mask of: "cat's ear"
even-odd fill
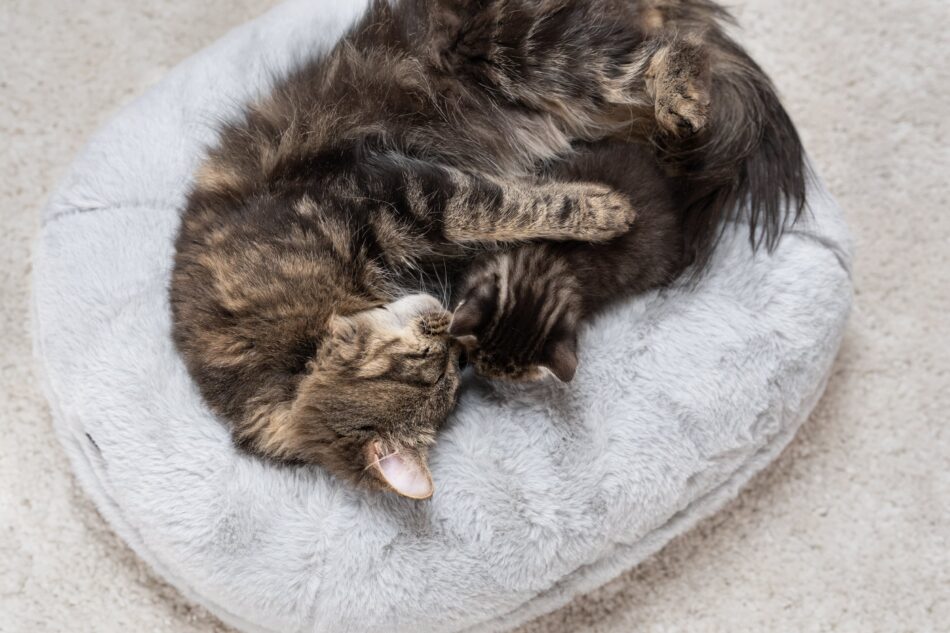
[[[401,495],[413,499],[421,500],[430,498],[434,491],[434,484],[424,456],[415,451],[403,450],[385,451],[380,441],[375,441],[370,444],[371,467],[375,469],[377,474],[392,490]]]
[[[456,309],[453,315],[449,328],[449,334],[456,338],[473,337],[478,329],[484,318],[480,303],[476,301],[464,300]]]
[[[545,348],[544,355],[541,365],[549,370],[561,381],[567,383],[574,378],[578,364],[576,336],[572,335],[552,342]]]
[[[492,316],[496,308],[498,293],[496,275],[488,275],[470,288],[454,312],[449,329],[449,334],[457,338],[468,337],[477,337],[479,330]]]

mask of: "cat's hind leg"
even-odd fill
[[[551,115],[572,138],[594,140],[630,129],[645,129],[648,135],[657,125],[666,132],[684,135],[704,127],[709,100],[708,53],[698,32],[667,29],[662,22],[654,26],[635,4],[614,0],[487,0],[479,2],[450,3],[455,8],[446,12],[456,18],[447,31],[455,34],[436,48],[435,66],[488,88],[492,95]]]

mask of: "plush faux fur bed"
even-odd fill
[[[166,579],[225,620],[246,631],[366,631],[409,632],[501,631],[563,604],[635,564],[718,508],[783,448],[819,397],[843,332],[851,301],[849,238],[836,205],[817,183],[812,187],[810,217],[790,234],[774,254],[752,254],[741,230],[723,240],[709,275],[696,287],[679,286],[632,300],[601,317],[581,338],[581,369],[571,385],[500,386],[471,381],[431,457],[438,493],[427,503],[353,491],[317,469],[273,467],[235,452],[224,428],[203,405],[170,341],[167,293],[173,238],[192,172],[219,121],[232,115],[291,65],[333,42],[362,6],[323,0],[295,0],[238,30],[185,63],[102,130],[88,145],[48,207],[35,255],[34,299],[35,339],[57,428],[81,482],[115,530]]]

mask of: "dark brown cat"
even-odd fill
[[[231,424],[236,443],[253,453],[284,462],[315,463],[348,480],[422,499],[433,493],[425,452],[454,403],[458,387],[457,344],[447,333],[450,317],[419,277],[460,271],[479,251],[529,240],[607,241],[627,233],[638,210],[627,197],[602,184],[543,172],[545,163],[569,165],[575,144],[619,136],[655,142],[668,175],[688,184],[683,227],[697,222],[702,207],[714,214],[705,233],[718,232],[719,218],[740,196],[757,196],[776,209],[784,195],[796,192],[802,165],[775,153],[765,170],[780,177],[767,185],[748,164],[762,149],[749,138],[769,139],[777,114],[752,112],[738,99],[756,69],[715,27],[713,6],[698,0],[682,3],[641,3],[618,0],[379,1],[334,49],[295,71],[239,121],[226,126],[199,172],[182,219],[171,289],[175,341],[205,400]],[[666,21],[707,22],[712,35],[668,31]],[[675,249],[703,253],[683,231]],[[727,124],[716,106],[717,90],[732,109]]]
[[[610,303],[674,281],[691,261],[684,240],[685,210],[677,201],[676,180],[665,175],[658,165],[651,148],[623,141],[603,141],[577,147],[569,160],[556,163],[545,169],[545,177],[557,180],[601,182],[626,195],[638,212],[637,220],[627,233],[605,243],[573,242],[523,244],[480,256],[455,285],[457,307],[449,330],[467,349],[468,360],[483,377],[528,382],[552,373],[563,382],[572,380],[577,366],[577,332],[581,323]]]

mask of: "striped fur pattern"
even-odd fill
[[[576,329],[582,316],[579,283],[564,258],[557,257],[551,248],[540,244],[497,254],[485,263],[473,267],[466,278],[471,287],[459,304],[453,316],[451,331],[468,350],[468,355],[477,373],[485,377],[513,381],[536,381],[551,373],[564,382],[571,380],[576,370]]]
[[[667,284],[678,276],[691,261],[682,238],[682,211],[676,206],[674,180],[665,177],[649,147],[622,141],[605,141],[577,147],[570,160],[551,165],[544,177],[560,180],[599,181],[626,196],[639,212],[637,223],[621,236],[600,244],[576,241],[526,244],[479,256],[457,288],[457,304],[450,330],[466,348],[466,357],[480,375],[488,378],[528,382],[552,375],[565,383],[573,378],[577,365],[577,332],[580,324],[612,301]]]
[[[319,464],[343,479],[421,499],[432,493],[425,452],[457,398],[459,345],[449,333],[449,313],[430,296],[432,278],[444,287],[481,256],[472,278],[494,257],[507,258],[513,301],[549,293],[565,302],[543,319],[545,341],[587,314],[591,298],[570,299],[571,278],[551,271],[578,271],[566,253],[617,254],[647,234],[664,257],[628,258],[630,266],[657,270],[630,274],[642,281],[602,292],[607,295],[664,282],[679,270],[697,209],[710,194],[735,203],[752,185],[736,185],[719,195],[721,183],[744,182],[748,155],[713,161],[703,153],[711,147],[732,153],[733,142],[719,138],[743,128],[740,121],[717,125],[717,88],[757,70],[731,47],[724,58],[707,48],[719,44],[718,15],[704,0],[676,2],[613,0],[379,0],[334,49],[303,64],[237,120],[222,126],[220,139],[198,171],[178,236],[171,288],[174,339],[207,403],[230,424],[236,443],[252,453],[282,462]],[[619,185],[592,170],[589,150],[615,138],[610,159],[630,168]],[[652,189],[640,179],[688,192],[687,215],[673,209],[679,200],[632,198],[629,191]],[[752,121],[764,129],[772,125],[768,112]],[[777,164],[762,169],[781,174],[794,167]],[[544,366],[557,373],[568,365],[549,360]],[[545,252],[565,262],[543,266]],[[695,165],[705,161],[714,166],[712,177]],[[540,249],[520,256],[514,248]],[[557,242],[567,251],[545,251]],[[518,363],[506,360],[512,376]]]

